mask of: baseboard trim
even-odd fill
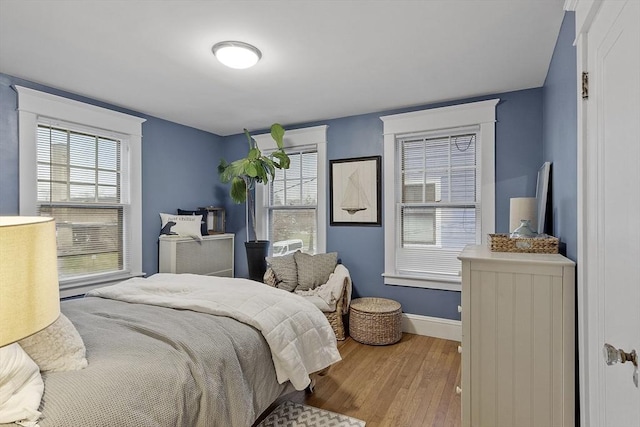
[[[402,313],[402,331],[409,333],[456,341],[462,341],[462,328],[461,321],[457,320],[446,319],[412,314]]]

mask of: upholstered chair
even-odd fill
[[[293,254],[283,256],[266,258],[268,266],[263,279],[265,284],[300,295],[318,307],[327,318],[333,329],[338,340],[344,340],[346,336],[344,324],[344,318],[348,313],[351,298],[352,284],[348,269],[338,261],[336,253],[309,255],[299,251]]]

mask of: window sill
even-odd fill
[[[449,279],[450,278],[435,279],[411,276],[402,276],[391,273],[384,273],[383,276],[385,285],[411,287],[429,289],[434,289],[461,292],[462,288],[461,283],[461,278],[458,277]]]
[[[69,280],[60,282],[60,298],[66,298],[83,295],[89,291],[98,288],[115,284],[134,277],[141,277],[146,274],[141,272],[137,274],[129,273],[114,275],[103,276],[92,278],[87,278],[80,280]]]

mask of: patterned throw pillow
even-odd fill
[[[192,237],[198,240],[202,240],[201,227],[202,215],[175,215],[164,213],[160,213],[162,228],[160,232],[161,235],[174,235],[186,237]]]
[[[193,210],[189,210],[177,209],[178,215],[202,215],[201,224],[201,235],[204,236],[208,235],[208,223],[207,225],[208,211],[205,209]]]
[[[337,264],[337,252],[322,254],[311,255],[300,252],[295,252],[294,257],[298,272],[298,285],[294,290],[308,290],[324,284],[328,281],[330,275],[334,270]]]
[[[294,254],[276,257],[267,257],[266,259],[267,263],[273,271],[278,281],[277,288],[286,290],[292,292],[298,284],[298,276],[296,262],[294,258]]]

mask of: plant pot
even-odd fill
[[[268,255],[270,242],[266,240],[259,240],[257,241],[253,241],[245,242],[245,246],[247,257],[247,261],[249,274],[249,278],[256,281],[263,282],[263,278],[267,268],[266,259],[265,259]]]

